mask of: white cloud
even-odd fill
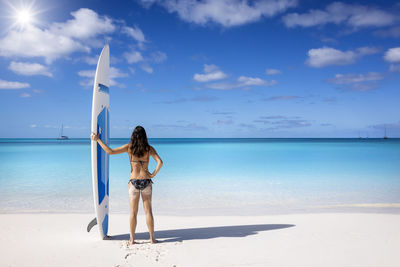
[[[358,11],[355,11],[351,16],[348,21],[349,24],[355,27],[365,27],[374,26],[378,27],[392,25],[398,18],[394,15],[384,11],[377,9],[365,7],[354,8]]]
[[[400,63],[400,47],[395,47],[397,48],[392,48],[388,49],[385,53],[384,58],[387,62],[398,63]]]
[[[85,80],[80,80],[79,83],[80,86],[88,89],[93,87],[93,80],[91,79],[83,79]]]
[[[86,88],[90,88],[93,87],[95,72],[95,70],[82,70],[78,72],[78,75],[81,77],[88,78],[80,81],[79,80],[79,85]]]
[[[218,66],[212,64],[210,65],[204,64],[204,74],[194,74],[193,79],[198,82],[206,82],[213,81],[217,80],[224,79],[228,76],[225,73],[220,70]]]
[[[123,55],[129,64],[137,63],[142,61],[144,60],[143,57],[140,52],[136,51],[130,51],[132,52],[127,52],[123,54]]]
[[[153,72],[153,68],[150,66],[146,64],[144,64],[140,66],[141,69],[146,72],[150,74],[154,73]]]
[[[98,62],[98,56],[95,56],[91,57],[84,57],[83,60],[85,62],[89,65],[96,65]]]
[[[330,17],[328,13],[320,10],[312,10],[308,12],[310,13],[303,14],[293,13],[286,15],[283,17],[283,21],[287,27],[291,28],[294,27],[298,26],[307,27],[323,24],[330,22],[338,23],[343,20],[342,16],[335,17],[331,18]]]
[[[129,64],[140,63],[141,63],[140,68],[144,71],[150,74],[154,71],[152,67],[150,65],[151,62],[159,64],[167,59],[167,55],[164,53],[160,51],[158,51],[151,53],[149,57],[144,58],[142,54],[138,51],[132,50],[129,52],[127,52],[123,54],[124,57]]]
[[[12,90],[25,88],[29,88],[30,86],[30,84],[28,83],[15,82],[2,80],[0,78],[0,89],[12,89]]]
[[[366,47],[361,47],[356,49],[357,55],[359,56],[370,55],[375,54],[379,52],[379,49],[375,48],[376,47],[372,47],[364,46]]]
[[[257,0],[253,1],[233,0],[206,0],[202,1],[192,0],[172,0],[168,1],[162,0],[141,0],[145,6],[150,6],[151,4],[156,3],[166,8],[169,13],[177,13],[180,18],[185,21],[194,23],[205,26],[209,23],[214,23],[219,24],[225,27],[231,27],[253,22],[260,20],[264,17],[272,17],[275,15],[283,12],[289,8],[297,5],[297,0]]]
[[[278,82],[274,80],[270,80],[272,81],[266,81],[265,85],[268,86],[272,86],[278,84]]]
[[[31,128],[36,128],[38,126],[36,124],[32,124],[28,126]]]
[[[377,88],[376,84],[370,83],[356,83],[351,86],[351,88],[352,90],[357,91],[369,91],[374,89]]]
[[[166,60],[167,60],[167,56],[166,53],[160,51],[156,51],[151,54],[151,60],[156,63],[160,63]]]
[[[238,87],[238,84],[234,83],[231,83],[222,82],[218,83],[212,83],[207,85],[207,87],[212,89],[219,90],[228,90],[233,89]]]
[[[237,80],[241,86],[257,86],[267,84],[267,82],[266,81],[259,78],[248,77],[244,76],[240,76]]]
[[[47,63],[50,63],[56,59],[70,54],[77,51],[86,52],[90,52],[90,48],[68,37],[55,34],[48,30],[42,30],[33,26],[29,26],[20,31],[12,30],[2,39],[0,39],[0,56],[7,57],[25,57],[29,58],[34,57],[44,57]]]
[[[326,47],[322,47],[324,48],[312,49],[307,52],[309,57],[306,62],[307,64],[313,67],[324,67],[330,65],[345,65],[350,64],[355,62],[356,55],[353,51],[349,51],[343,52],[339,50],[332,48]]]
[[[269,75],[275,75],[283,73],[279,70],[277,69],[266,69],[266,74]]]
[[[362,82],[375,81],[384,79],[384,77],[382,74],[375,72],[370,72],[366,74],[337,74],[336,73],[335,78],[329,79],[327,79],[327,82],[338,84],[343,84],[358,83]]]
[[[41,28],[31,25],[26,26],[22,29],[11,29],[0,41],[0,56],[7,57],[17,57],[26,58],[43,57],[48,64],[59,58],[67,56],[75,52],[90,52],[90,47],[100,42],[92,42],[93,39],[105,34],[112,33],[116,28],[112,20],[106,17],[102,17],[90,9],[82,8],[71,13],[74,18],[62,23],[52,23],[46,28]]]
[[[77,39],[83,39],[83,40],[96,37],[96,36],[113,32],[116,28],[110,18],[106,17],[99,16],[97,13],[90,9],[82,8],[76,11],[70,13],[74,19],[69,20],[64,23],[53,23],[50,27],[49,31],[56,35],[61,35]]]
[[[244,88],[246,89],[251,86],[272,86],[278,83],[274,80],[268,81],[258,78],[244,76],[240,76],[237,80],[236,82],[232,83],[227,82],[223,82],[208,84],[207,87],[212,89],[221,90],[228,90],[236,88]]]
[[[52,73],[49,72],[46,66],[37,63],[19,62],[12,61],[9,66],[8,68],[14,72],[21,75],[31,76],[36,75],[41,75],[45,76],[52,77]]]
[[[123,33],[133,38],[140,43],[142,43],[146,41],[145,37],[142,31],[139,27],[135,26],[134,28],[126,26],[125,25],[122,29],[122,33]]]
[[[391,64],[390,67],[390,71],[393,72],[399,72],[400,74],[400,64]]]
[[[119,69],[114,67],[110,67],[110,78],[119,78],[126,77],[130,76],[128,74],[123,72]]]
[[[94,70],[81,70],[83,71],[79,71],[78,74],[79,76],[83,77],[94,78],[95,74],[96,71]]]
[[[204,72],[207,73],[213,72],[219,70],[219,67],[213,64],[204,64]]]
[[[384,29],[376,31],[375,34],[376,35],[383,37],[391,37],[400,38],[400,26],[395,26],[393,27],[388,29]]]
[[[306,13],[301,14],[297,13],[292,13],[284,16],[283,21],[288,28],[297,26],[308,27],[320,25],[324,25],[330,23],[339,24],[343,23],[354,28],[363,27],[369,27],[373,26],[378,27],[391,25],[395,23],[399,18],[390,13],[377,8],[359,5],[355,5],[338,2],[334,2],[326,7],[325,10],[313,9]]]
[[[28,93],[21,93],[20,96],[22,98],[28,98],[32,97],[32,95]]]
[[[369,47],[363,47],[359,48],[354,51],[342,51],[329,47],[322,47],[324,48],[310,49],[308,52],[308,58],[306,62],[309,66],[318,68],[327,66],[332,65],[346,65],[354,63],[356,60],[362,56],[370,54],[377,53],[378,51],[377,49]]]

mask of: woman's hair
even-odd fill
[[[131,154],[136,156],[138,157],[142,157],[145,153],[145,152],[150,150],[150,145],[149,145],[145,129],[141,126],[137,126],[134,130],[131,136],[130,144],[130,148]]]

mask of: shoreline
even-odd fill
[[[400,214],[366,213],[318,213],[250,216],[171,216],[155,215],[155,236],[160,243],[153,245],[149,244],[146,224],[144,215],[138,215],[136,240],[138,244],[127,246],[129,235],[129,214],[110,214],[109,240],[100,240],[96,225],[89,234],[86,230],[87,223],[94,217],[93,213],[66,213],[60,214],[30,213],[18,214],[0,214],[0,247],[3,253],[0,265],[9,266],[134,266],[230,266],[234,265],[261,266],[399,266],[398,249],[400,245]]]
[[[153,209],[155,215],[164,216],[180,216],[184,217],[197,216],[257,216],[284,215],[307,214],[353,213],[362,213],[371,214],[375,213],[380,214],[400,214],[400,203],[346,203],[342,204],[318,205],[315,206],[302,208],[296,207],[287,207],[278,211],[276,206],[275,210],[271,209],[267,210],[267,209],[262,210],[256,207],[245,210],[241,212],[231,213],[232,208],[208,209],[200,208],[190,209],[191,213],[185,212],[189,209],[184,209],[166,212],[164,209],[158,210],[154,208]],[[92,214],[92,211],[84,210],[59,210],[37,209],[18,209],[8,210],[4,209],[0,211],[0,215],[3,214]],[[117,211],[110,210],[110,214],[119,214],[121,215],[129,213],[129,209],[127,207],[126,211],[116,210]],[[139,209],[139,214],[145,214],[141,203]],[[204,210],[212,211],[207,214]]]

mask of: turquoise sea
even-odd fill
[[[153,205],[155,214],[186,215],[198,214],[205,215],[246,215],[303,212],[348,211],[400,213],[400,208],[392,207],[356,207],[352,204],[370,203],[400,203],[400,139],[253,139],[155,138],[148,141],[155,147],[164,162],[164,166],[154,180],[153,191]],[[90,153],[90,139],[73,139],[60,141],[55,139],[0,139],[0,212],[94,212],[92,195]],[[110,213],[128,213],[128,184],[130,168],[128,154],[110,155]],[[111,146],[115,147],[127,143],[129,139],[111,139]],[[152,159],[149,170],[154,170],[156,162]]]

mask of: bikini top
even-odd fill
[[[133,162],[139,162],[143,168],[143,164],[144,162],[148,162],[148,161],[134,160],[130,161]]]
[[[143,163],[148,162],[148,159],[147,161],[143,160],[132,160],[132,159],[129,161],[134,162],[139,162],[142,168],[143,168]],[[131,158],[132,156],[130,153],[129,157]],[[150,155],[148,151],[148,153],[148,158]]]

